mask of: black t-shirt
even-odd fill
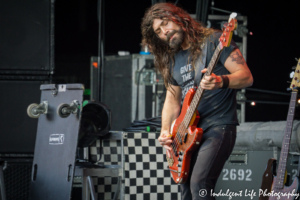
[[[236,91],[233,89],[218,89],[214,90],[205,90],[205,91],[198,107],[198,109],[200,116],[200,120],[197,127],[201,127],[204,131],[209,128],[213,126],[229,124],[232,125],[238,125],[236,110]],[[194,80],[195,72],[189,61],[188,63],[188,58],[190,54],[189,50],[182,50],[175,55],[174,64],[173,70],[171,70],[172,74],[172,80],[171,84],[176,86],[180,86],[182,90],[182,98],[184,98],[188,90],[194,86]],[[217,63],[213,71],[214,74],[219,75],[225,75],[231,73],[223,66],[226,60],[230,54],[234,49],[238,48],[236,44],[232,40],[230,47],[225,47],[221,54]],[[206,67],[207,67],[212,57],[215,50],[219,43],[220,32],[217,32],[210,36],[207,44],[207,48]],[[196,85],[200,85],[197,82]]]

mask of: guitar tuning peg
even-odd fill
[[[293,66],[292,69],[296,69],[296,66]]]
[[[292,82],[288,81],[286,82],[290,84]]]
[[[296,58],[294,59],[297,61],[300,59]]]
[[[230,26],[229,23],[224,23],[223,26],[224,27]]]

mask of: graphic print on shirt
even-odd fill
[[[185,96],[189,89],[193,88],[194,86],[194,70],[192,70],[192,66],[191,63],[180,68],[180,73],[182,78],[182,82],[183,84],[181,85],[182,91],[182,100],[183,100]]]

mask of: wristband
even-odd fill
[[[223,84],[221,88],[221,89],[225,89],[228,88],[229,84],[229,78],[225,75],[221,75],[222,81],[223,79]]]

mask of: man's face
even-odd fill
[[[183,42],[184,38],[184,33],[181,27],[172,21],[167,19],[154,19],[152,27],[157,36],[164,42],[170,46],[172,48],[176,50],[179,50]]]

